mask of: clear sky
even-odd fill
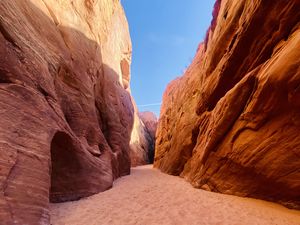
[[[122,4],[125,10],[129,25],[133,47],[133,51],[131,73],[131,90],[140,111],[151,111],[159,115],[161,101],[163,93],[168,83],[178,76],[182,75],[184,70],[191,62],[199,44],[204,38],[206,31],[210,24],[213,6],[215,0],[121,0]]]

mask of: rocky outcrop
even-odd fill
[[[114,178],[130,173],[130,142],[133,125],[141,123],[133,116],[137,113],[130,94],[130,77],[131,45],[127,22],[119,0],[83,1],[29,0],[16,1],[2,0],[0,4],[0,155],[0,224],[49,224],[48,199],[53,202],[73,200],[111,188]]]
[[[196,56],[184,75],[170,83],[164,94],[157,134],[155,161],[155,166],[167,173],[184,177],[196,187],[217,192],[265,199],[282,203],[289,207],[300,208],[300,135],[300,118],[299,107],[300,88],[300,1],[296,0],[286,1],[240,1],[218,0],[215,5],[214,18],[205,42],[199,46]]]
[[[140,119],[141,119],[149,135],[149,139],[148,143],[150,143],[149,149],[148,152],[149,163],[153,163],[154,159],[155,145],[156,136],[156,132],[157,128],[158,120],[156,116],[153,112],[146,111],[144,112],[140,112],[139,115]]]

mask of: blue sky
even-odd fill
[[[125,10],[129,25],[133,47],[133,51],[131,71],[131,90],[140,111],[151,111],[159,115],[160,107],[159,103],[161,103],[163,93],[168,83],[175,78],[182,75],[184,70],[191,62],[196,51],[198,44],[203,40],[212,17],[212,11],[215,0],[122,0],[122,4]]]

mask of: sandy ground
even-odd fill
[[[78,201],[58,204],[51,204],[51,223],[55,225],[129,225],[133,224],[138,225],[186,225],[274,225],[300,225],[300,211],[289,210],[279,205],[263,201],[208,192],[203,190],[195,189],[181,178],[167,175],[160,172],[150,166],[143,166],[141,167],[133,168],[131,175],[118,179],[114,184],[113,188],[105,192]]]

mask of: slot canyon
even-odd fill
[[[216,0],[212,9],[212,18],[204,38],[198,36],[199,44],[192,62],[181,75],[169,83],[164,91],[159,115],[149,111],[142,111],[136,102],[131,83],[132,40],[122,0],[0,0],[0,225],[50,225],[149,224],[266,225],[300,225],[300,0],[279,1],[247,0]]]

